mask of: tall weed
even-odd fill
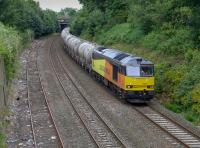
[[[4,59],[6,70],[6,75],[8,79],[9,79],[13,78],[15,71],[14,65],[15,63],[17,53],[22,49],[25,43],[27,43],[27,39],[28,41],[31,37],[33,32],[29,31],[22,33],[19,32],[13,28],[5,26],[1,23],[0,24],[0,56]]]

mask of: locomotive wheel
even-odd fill
[[[125,95],[124,91],[122,89],[119,93],[120,100],[121,99],[125,99],[126,98]]]

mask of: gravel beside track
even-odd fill
[[[37,65],[37,50],[42,45],[39,41],[38,46],[30,51],[28,64],[27,67],[27,75],[28,99],[30,111],[31,119],[31,123],[32,131],[33,135],[34,147],[53,147],[51,148],[63,147],[59,136],[57,132],[56,126],[54,123],[53,118],[52,118],[50,109],[46,100],[45,92],[44,92],[42,87],[39,73]]]
[[[27,79],[27,61],[29,53],[29,49],[26,49],[21,55],[19,60],[21,66],[19,72],[15,78],[12,82],[12,84],[11,89],[13,93],[9,95],[9,107],[11,112],[9,117],[8,120],[10,121],[10,125],[8,129],[7,130],[7,142],[8,148],[19,147],[28,147],[32,148],[34,143],[33,142],[33,138],[32,131],[30,123],[30,109],[28,104]],[[36,46],[36,42],[32,42],[32,47]]]

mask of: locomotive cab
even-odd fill
[[[154,94],[154,66],[152,63],[141,58],[135,57],[132,58],[132,59],[125,63],[126,67],[125,86],[125,92],[124,94],[128,101],[133,102],[144,102],[148,101],[153,98]]]

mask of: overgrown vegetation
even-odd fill
[[[58,31],[59,27],[57,23],[57,15],[54,11],[48,10],[43,10],[39,7],[39,3],[36,2],[32,0],[0,0],[0,52],[0,56],[4,58],[6,70],[7,79],[10,80],[13,76],[15,72],[14,65],[15,61],[16,63],[15,58],[17,54],[33,37],[37,38],[43,35],[45,35]]]
[[[36,36],[34,37],[38,37],[54,32],[58,30],[57,17],[55,12],[51,10],[43,10],[39,7],[39,3],[36,2],[32,0],[1,0],[0,3],[0,21],[7,25],[14,27],[23,32],[28,29],[32,30]]]
[[[79,0],[83,5],[83,9],[82,9],[76,13],[71,24],[71,32],[84,38],[93,40],[99,43],[115,47],[128,52],[137,54],[153,61],[156,67],[156,91],[158,96],[164,96],[163,101],[166,107],[176,112],[181,113],[189,120],[197,124],[200,124],[200,53],[200,10],[200,2],[196,0],[168,0],[164,1],[156,0],[147,0],[143,1],[139,0],[127,0],[123,1],[119,0]]]
[[[0,111],[0,147],[2,148],[6,148],[7,146],[5,142],[6,138],[5,132],[4,129],[8,126],[9,122],[10,121],[5,120],[5,117],[9,115],[9,111],[8,108],[1,108]]]
[[[0,23],[0,56],[4,58],[4,60],[6,67],[6,75],[8,79],[12,78],[15,72],[14,65],[15,61],[15,57],[20,50],[21,50],[24,43],[28,40],[27,37],[31,35],[31,32],[28,31],[24,33],[20,33],[20,32],[10,27],[7,27]]]
[[[76,11],[76,9],[72,8],[63,8],[65,9],[61,9],[61,11],[57,14],[58,16],[58,18],[67,17],[71,17],[75,15]]]

